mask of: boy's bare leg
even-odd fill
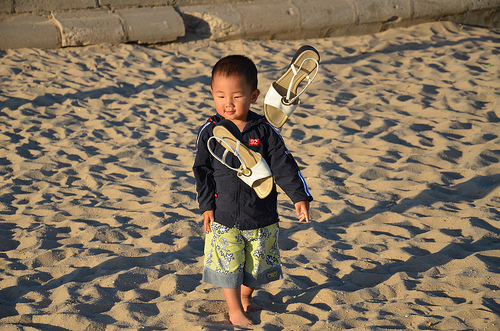
[[[248,287],[244,285],[241,285],[241,301],[243,308],[244,312],[250,313],[256,311],[261,310],[263,309],[252,301],[252,295],[255,289],[255,287]]]
[[[243,309],[241,295],[242,297],[241,287],[232,289],[228,289],[224,288],[223,290],[225,297],[229,310],[229,318],[230,322],[234,325],[241,326],[248,326],[253,325],[253,322],[249,319],[246,316]]]

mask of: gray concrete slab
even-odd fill
[[[263,1],[243,2],[234,4],[235,9],[237,10],[242,18],[242,25],[244,36],[251,37],[271,38],[275,34],[284,32],[297,31],[301,30],[300,19],[300,14],[298,9],[287,1],[283,0],[281,1]]]
[[[15,11],[19,13],[28,12],[47,12],[61,10],[86,9],[96,8],[96,0],[63,0],[65,1],[57,0],[15,0]]]
[[[238,1],[232,0],[175,0],[175,6],[181,7],[184,6],[188,6],[207,5],[224,4],[228,4],[228,5],[242,0],[236,0]]]
[[[140,6],[141,7],[164,6],[171,6],[175,5],[177,1],[173,0],[139,0],[141,1],[135,0],[98,0],[100,6],[107,7],[117,8],[132,7],[136,7]]]
[[[169,6],[149,8],[134,8],[117,10],[116,12],[122,19],[124,30],[126,34],[127,41],[142,43],[156,43],[173,41],[185,35],[184,23],[180,15],[176,12],[174,8]]]
[[[473,16],[469,12],[448,17],[447,19],[460,24],[475,26],[489,26],[491,22],[492,14],[492,10],[477,10]]]
[[[7,21],[0,22],[0,49],[17,48],[57,48],[61,46],[60,33],[54,22],[43,16],[28,14],[26,15],[17,16]]]
[[[413,0],[413,18],[437,18],[449,15],[453,15],[463,13],[467,10],[466,0]]]
[[[188,33],[189,39],[206,38],[221,40],[242,38],[263,39],[292,39],[355,35],[380,32],[390,28],[403,27],[436,20],[451,20],[458,23],[500,28],[500,0],[286,0],[141,0],[0,0],[0,48],[81,46],[102,43],[136,42],[145,43],[172,42]]]
[[[178,8],[183,18],[186,27],[186,31],[199,36],[218,40],[232,39],[242,37],[244,33],[243,28],[241,23],[242,19],[238,11],[235,10],[232,5],[220,5],[217,4],[213,5],[186,6]]]
[[[125,34],[119,16],[111,11],[103,10],[96,10],[79,11],[63,12],[58,12],[54,14],[54,18],[59,24],[61,29],[62,47],[71,46],[82,46],[94,44],[105,43],[115,44],[126,41]]]
[[[357,8],[358,16],[358,21],[360,24],[369,23],[380,23],[399,20],[399,21],[408,19],[412,17],[412,7],[411,0],[380,0],[376,1],[370,0],[353,0]]]
[[[500,27],[500,10],[496,11],[495,11],[490,18],[490,22],[489,20],[490,26],[493,26]]]
[[[485,9],[498,8],[500,5],[500,0],[466,0],[466,5],[469,11],[481,10]]]
[[[350,0],[339,0],[335,1],[327,0],[293,0],[293,2],[299,10],[301,19],[301,25],[302,29],[312,31],[323,31],[325,35],[328,30],[341,26],[356,24],[357,20],[356,10],[353,4]]]
[[[0,1],[0,13],[5,13],[9,14],[13,12],[14,5],[13,0],[2,0],[4,1]]]

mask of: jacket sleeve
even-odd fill
[[[280,134],[272,127],[270,137],[268,140],[269,146],[268,162],[276,183],[284,191],[294,204],[300,201],[312,201],[313,199],[305,180],[296,162],[291,153],[287,148]]]
[[[202,213],[208,210],[215,210],[215,183],[213,175],[213,169],[211,161],[212,157],[207,148],[207,142],[210,136],[210,123],[206,123],[199,131],[196,143],[196,152],[195,161],[193,167],[193,171],[195,178],[197,194],[197,200],[199,205],[200,213]]]

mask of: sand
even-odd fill
[[[314,45],[322,55],[321,70],[297,109],[280,133],[300,165],[314,197],[311,223],[297,223],[291,203],[282,192],[279,197],[281,220],[280,244],[285,278],[257,289],[254,300],[265,309],[251,315],[257,330],[386,330],[500,330],[500,32],[443,22],[387,31],[376,35],[292,41],[199,41],[150,47],[128,44],[52,50],[24,49],[0,52],[0,330],[232,330],[225,322],[226,307],[221,289],[201,282],[204,232],[197,207],[192,167],[197,130],[214,111],[208,83],[212,65],[221,57],[233,53],[247,54],[257,63],[262,94],[253,109],[262,114],[262,101],[270,83],[283,73],[295,50],[303,44]]]

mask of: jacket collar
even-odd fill
[[[248,122],[245,128],[242,133],[249,130],[251,128],[266,121],[265,117],[256,113],[252,111],[249,111],[248,116]],[[223,119],[219,114],[217,114],[213,116],[208,120],[210,121],[216,125]]]

